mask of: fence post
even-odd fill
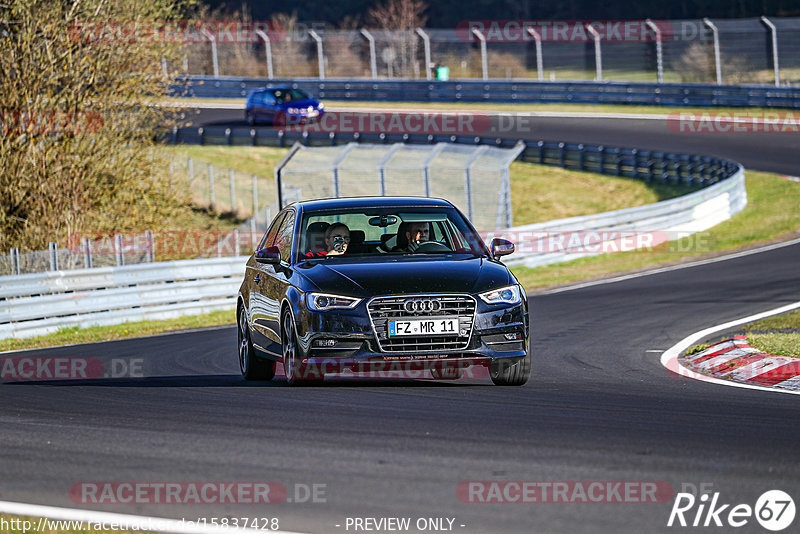
[[[115,234],[114,246],[115,248],[116,262],[119,267],[125,265],[123,249],[123,238],[122,234]]]
[[[325,71],[322,39],[313,29],[309,30],[309,35],[315,40],[316,44],[318,60],[319,79],[325,79]]]
[[[480,42],[481,52],[482,74],[482,79],[487,81],[488,77],[488,69],[487,52],[486,39],[482,32],[476,28],[472,28],[472,34],[478,38]]]
[[[605,147],[601,145],[601,146],[598,147],[599,159],[599,174],[605,174]]]
[[[194,179],[194,175],[193,160],[191,157],[187,157],[187,163],[189,178],[189,186],[191,190],[191,188],[193,184]]]
[[[527,32],[534,38],[535,42],[536,55],[537,63],[537,77],[539,81],[543,81],[543,69],[542,46],[542,41],[540,33],[532,27],[528,27]]]
[[[586,24],[586,30],[592,35],[594,42],[595,55],[596,69],[596,75],[597,81],[603,81],[602,59],[601,44],[601,37],[599,33],[591,24]]]
[[[239,230],[239,229],[234,229],[233,233],[234,243],[234,255],[239,257],[240,253]]]
[[[11,258],[12,264],[13,274],[18,275],[20,274],[20,270],[19,249],[17,248],[12,248],[10,252],[11,254]]]
[[[267,68],[268,79],[273,79],[273,68],[271,46],[271,41],[269,37],[266,33],[259,29],[260,30],[256,30],[256,34],[264,40],[265,44],[265,52],[266,56]]]
[[[91,240],[88,238],[83,238],[83,248],[84,264],[84,268],[92,268],[93,266],[92,261]]]
[[[50,242],[49,245],[50,267],[50,271],[58,271],[57,243],[53,242]]]
[[[780,86],[780,80],[779,61],[778,52],[777,29],[775,25],[766,17],[762,15],[761,20],[767,26],[771,33],[772,51],[775,86]]]
[[[365,37],[368,41],[369,45],[370,57],[370,63],[371,73],[372,79],[377,79],[377,74],[376,53],[375,42],[374,38],[370,32],[364,28],[360,30],[361,35]]]
[[[214,78],[219,78],[219,68],[217,46],[216,39],[213,34],[206,30],[205,28],[200,31],[208,38],[211,43],[212,57],[213,68]]]
[[[233,169],[229,169],[229,183],[230,193],[231,209],[231,213],[236,214],[237,212],[236,206],[235,189],[235,172]]]
[[[465,197],[467,208],[467,216],[471,221],[473,216],[472,203],[471,178],[471,166],[490,148],[486,145],[482,145],[475,148],[465,165]]]
[[[717,84],[722,84],[722,80],[721,65],[719,44],[718,31],[717,27],[712,23],[710,19],[704,18],[703,20],[704,24],[710,28],[712,32],[714,48],[715,59],[716,81]]]
[[[214,212],[215,204],[215,199],[214,174],[213,165],[210,163],[208,163],[209,192],[209,202],[210,210]]]
[[[430,42],[429,35],[420,28],[416,28],[415,31],[423,40],[425,60],[425,65],[426,79],[430,82],[432,76],[431,67],[431,61]]]
[[[154,235],[152,230],[145,230],[145,238],[147,246],[148,260],[150,262],[155,262],[155,252]]]
[[[662,42],[662,38],[660,28],[650,19],[646,19],[647,26],[654,32],[656,40],[656,52],[657,74],[657,79],[658,83],[663,83],[663,65]]]

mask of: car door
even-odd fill
[[[252,257],[247,266],[245,277],[246,285],[249,289],[248,299],[253,343],[259,348],[265,351],[274,352],[274,340],[277,335],[270,323],[269,299],[264,295],[264,289],[267,285],[266,281],[274,271],[273,266],[256,262]],[[263,237],[259,245],[258,250],[264,249],[270,246],[274,246],[279,229],[286,216],[286,212],[278,214]]]
[[[263,99],[262,104],[263,113],[265,120],[269,122],[270,124],[274,124],[276,114],[278,110],[277,101],[274,95],[270,92],[266,92],[262,94]]]
[[[281,254],[281,263],[277,265],[267,264],[258,264],[258,282],[254,285],[257,303],[253,307],[252,315],[254,328],[259,333],[253,336],[261,342],[255,342],[266,351],[277,355],[281,355],[280,322],[280,306],[289,283],[291,258],[291,252],[294,238],[295,214],[293,209],[288,209],[277,225],[274,234],[269,236],[267,246],[277,246]]]

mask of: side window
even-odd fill
[[[257,249],[261,250],[269,246],[273,246],[275,242],[275,236],[277,235],[280,224],[285,217],[285,214],[279,214],[273,221],[269,228],[262,238]]]
[[[294,234],[294,229],[295,217],[293,212],[289,212],[283,220],[279,229],[276,235],[275,246],[278,246],[280,250],[281,260],[289,263],[291,259],[291,252]]]
[[[263,104],[268,106],[272,106],[276,104],[276,101],[275,96],[271,93],[266,92],[264,93],[263,94]]]

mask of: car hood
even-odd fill
[[[305,262],[298,265],[298,272],[309,280],[320,291],[362,297],[393,294],[438,293],[477,293],[509,285],[512,279],[507,268],[500,263],[486,258],[469,256],[465,258],[410,258],[406,257],[388,258],[384,257],[377,261],[346,260]]]
[[[314,99],[305,99],[303,100],[293,100],[289,102],[285,102],[277,106],[285,110],[291,107],[294,108],[308,108],[309,106],[317,109],[319,105],[318,101]]]

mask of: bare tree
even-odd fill
[[[399,71],[401,76],[410,77],[420,70],[414,68],[418,54],[418,39],[414,32],[416,28],[423,27],[427,20],[427,16],[423,14],[427,10],[428,4],[421,0],[386,0],[386,2],[370,9],[368,13],[368,20],[381,29],[390,30],[387,34],[387,40],[395,49]],[[429,66],[425,65],[422,72]]]

